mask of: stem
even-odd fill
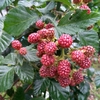
[[[30,89],[33,84],[30,84],[26,89],[24,92],[25,93]]]
[[[61,58],[63,58],[64,60],[65,53],[63,48],[62,51]]]

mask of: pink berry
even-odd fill
[[[26,55],[27,53],[27,49],[25,47],[21,47],[23,48],[20,48],[19,53],[22,55]]]
[[[77,51],[73,51],[71,54],[71,57],[72,61],[77,62],[75,63],[79,63],[85,59],[85,56],[83,52],[79,50],[75,50]]]
[[[50,43],[46,44],[44,49],[45,53],[49,55],[53,55],[57,49],[57,47],[55,43],[53,42],[48,42]]]
[[[84,78],[81,72],[79,71],[75,71],[72,76],[75,81],[76,84],[79,84],[84,81]]]
[[[58,80],[59,84],[63,87],[65,87],[69,86],[70,82],[71,82],[69,76],[65,78],[63,78],[60,76],[59,75]]]
[[[13,42],[11,43],[13,48],[17,50],[19,50],[22,46],[21,42],[18,40],[13,40],[15,41],[11,41]]]
[[[54,34],[55,34],[54,28],[50,28],[49,27],[47,36],[49,39],[53,39],[54,38]]]
[[[81,62],[80,62],[79,66],[84,69],[89,68],[91,66],[91,62],[89,58],[88,57],[84,57],[86,58]]]
[[[87,14],[90,14],[91,13],[91,9],[85,4],[82,4],[80,7],[81,10],[87,10]]]
[[[44,28],[44,22],[42,20],[38,20],[36,23],[36,27],[40,29]]]
[[[36,43],[40,41],[40,35],[36,33],[31,33],[28,37],[28,42],[31,43]]]
[[[48,43],[44,41],[40,42],[37,46],[37,50],[42,54],[46,53],[45,52],[44,49],[46,44]]]
[[[48,29],[53,27],[55,26],[51,23],[47,23],[49,24],[46,24],[45,28]]]
[[[69,61],[67,60],[63,60],[59,62],[57,69],[58,74],[62,77],[64,78],[68,77],[71,71],[70,65],[71,66]]]
[[[70,86],[75,86],[76,84],[74,79],[72,77],[71,79]]]
[[[46,28],[42,29],[36,32],[41,36],[42,40],[43,39],[47,38],[48,30],[49,29],[44,29]]]
[[[55,57],[53,55],[49,55],[45,54],[41,57],[41,62],[43,65],[48,67],[49,66],[53,65],[55,60]]]
[[[49,68],[43,65],[40,69],[39,72],[40,76],[43,77],[48,77],[49,75]]]
[[[62,34],[58,40],[58,43],[60,47],[65,48],[69,48],[71,45],[73,41],[71,36],[67,34]]]

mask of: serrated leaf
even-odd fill
[[[50,80],[49,90],[48,88],[51,98],[54,100],[62,100],[60,99],[64,100],[68,99],[68,97],[69,87],[64,88],[59,85],[59,83],[51,81]]]
[[[23,6],[18,6],[18,7],[11,9],[7,15],[5,20],[4,23],[4,31],[5,31],[10,34],[14,36],[18,36],[22,34],[28,27],[29,29],[29,26],[33,24],[37,21],[38,17],[38,16],[35,11],[30,9]]]
[[[88,76],[93,76],[95,72],[95,69],[91,67],[92,68],[87,69],[87,72]]]
[[[32,82],[34,77],[34,73],[33,68],[28,64],[30,63],[24,62],[22,66],[16,66],[15,69],[15,73],[17,74],[21,81],[26,82],[32,83],[30,82]]]
[[[17,90],[14,95],[12,100],[25,100],[25,96],[24,91],[22,87],[18,87]]]
[[[62,33],[74,34],[78,32],[81,32],[85,30],[88,26],[92,25],[98,21],[99,19],[100,21],[100,14],[95,12],[90,13],[92,14],[87,15],[86,11],[82,11],[78,10],[79,11],[75,11],[77,12],[73,14],[73,13],[66,14],[60,21],[57,27],[56,28],[59,32],[60,36]]]
[[[54,1],[51,1],[46,7],[42,8],[38,8],[36,9],[42,13],[46,14],[47,13],[55,7],[55,5]]]
[[[95,84],[98,89],[100,86],[100,75],[97,75],[95,78]]]
[[[46,100],[42,97],[36,97],[38,98],[34,98],[31,100]]]
[[[14,72],[14,68],[13,67],[1,66],[0,67],[0,92],[3,92],[7,90],[8,89],[10,89],[13,84]]]
[[[2,31],[4,24],[3,25],[4,22],[4,18],[1,17],[0,20],[0,36],[2,35],[3,29]]]
[[[37,79],[34,83],[34,95],[38,95],[42,93],[43,91],[44,93],[49,85],[49,81],[50,82],[48,79],[44,78],[42,79]]]
[[[16,64],[16,60],[17,56],[15,53],[11,53],[9,54],[4,58],[0,61],[2,62],[0,63],[10,65],[15,65]]]
[[[24,55],[24,58],[28,60],[29,61],[34,61],[32,62],[39,61],[39,59],[36,55],[37,50],[32,48],[34,47],[31,45],[32,46],[28,46],[26,47],[27,51],[27,53],[28,54]]]
[[[89,30],[91,31],[87,31],[79,33],[80,44],[83,46],[89,45],[93,46],[98,52],[99,45],[99,41],[98,34],[93,30]]]
[[[13,1],[16,1],[14,0],[1,0],[0,3],[0,10],[1,10],[6,7],[10,5]]]

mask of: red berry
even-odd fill
[[[44,54],[38,51],[36,53],[37,57],[42,57],[43,55]]]
[[[71,57],[72,61],[77,62],[75,63],[79,63],[85,59],[85,56],[83,52],[79,50],[75,50],[77,51],[73,51],[71,54]]]
[[[75,86],[76,84],[74,79],[72,77],[71,79],[70,86]]]
[[[84,3],[88,3],[92,1],[93,0],[83,0]]]
[[[48,29],[53,27],[55,26],[51,23],[47,23],[49,24],[46,24],[45,28]]]
[[[69,86],[70,82],[71,82],[69,76],[65,78],[63,78],[60,76],[59,75],[58,80],[59,84],[63,87],[65,87]]]
[[[15,41],[11,41],[13,42],[11,43],[13,48],[17,50],[19,50],[22,46],[21,42],[18,40],[13,40]]]
[[[43,65],[40,69],[39,72],[40,76],[43,77],[48,77],[49,75],[49,68]]]
[[[84,78],[81,72],[79,71],[75,71],[72,76],[75,81],[76,84],[81,84],[79,83],[83,82]]]
[[[95,49],[91,46],[87,45],[89,46],[84,46],[81,48],[79,49],[82,50],[83,50],[85,55],[88,57],[94,56],[93,55],[95,51]]]
[[[54,38],[54,34],[55,34],[54,28],[50,28],[49,30],[48,28],[48,32],[47,36],[49,39],[53,39]]]
[[[84,69],[89,68],[91,66],[91,62],[89,58],[87,57],[81,62],[80,62],[79,66]]]
[[[67,34],[62,34],[58,40],[58,45],[59,43],[60,47],[65,48],[69,48],[71,45],[73,41],[71,36]]]
[[[38,20],[36,23],[36,27],[40,29],[44,28],[44,22],[42,20]]]
[[[87,14],[90,14],[91,13],[91,9],[85,4],[82,4],[80,7],[81,10],[87,10]]]
[[[28,38],[28,42],[31,43],[36,43],[40,41],[40,35],[36,33],[33,33],[29,35]]]
[[[44,29],[46,28],[42,29],[36,32],[41,36],[42,40],[43,39],[47,38],[48,30],[49,29]]]
[[[60,61],[60,63],[58,65],[57,69],[58,73],[61,77],[65,78],[69,76],[71,70],[70,66],[71,66],[69,61],[67,60],[64,60]]]
[[[46,44],[48,43],[44,41],[40,42],[37,46],[37,50],[42,54],[46,53],[45,52],[44,49]]]
[[[52,77],[56,77],[57,71],[57,67],[55,66],[51,66],[49,69],[49,74],[50,76],[48,77],[54,78]]]
[[[44,49],[45,53],[49,55],[53,55],[57,49],[57,47],[55,43],[53,42],[48,42],[50,43],[46,44]]]
[[[75,4],[77,4],[81,3],[81,0],[73,0],[74,5]]]
[[[52,56],[50,55],[44,54],[41,58],[41,63],[46,66],[52,66],[50,65],[54,64],[55,58],[52,54]]]
[[[23,48],[20,48],[19,53],[22,55],[26,55],[27,53],[27,49],[25,47],[21,47]]]

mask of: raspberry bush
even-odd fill
[[[98,56],[100,53],[100,45],[99,41],[100,37],[100,9],[98,5],[100,0],[54,0],[50,1],[44,0],[2,0],[0,3],[0,13],[1,11],[0,20],[0,55],[1,53],[0,60],[0,100],[90,100],[91,92],[91,84],[95,84],[95,90],[93,90],[95,95],[100,99],[100,96],[94,91],[100,87],[100,74],[94,67],[96,63],[100,62],[100,58]],[[5,10],[6,16],[4,13]]]

